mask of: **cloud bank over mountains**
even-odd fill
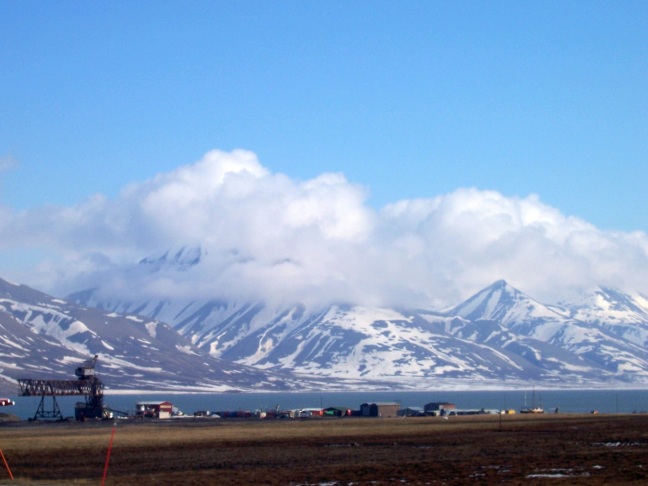
[[[35,263],[7,276],[61,296],[80,289],[101,286],[106,296],[131,297],[217,298],[280,303],[340,303],[442,307],[450,306],[500,278],[549,303],[599,285],[648,293],[648,237],[644,232],[606,232],[576,217],[570,217],[543,203],[538,196],[507,197],[495,191],[466,188],[427,199],[401,200],[377,209],[368,204],[369,189],[347,180],[342,174],[327,173],[303,182],[265,169],[255,154],[241,149],[228,152],[213,150],[197,162],[128,186],[114,200],[98,194],[73,207],[42,207],[19,211],[0,207],[0,249]],[[159,255],[182,248],[201,247],[200,264],[186,267],[135,265],[149,255]]]

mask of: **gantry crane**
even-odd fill
[[[56,396],[85,396],[85,402],[78,402],[75,407],[75,419],[80,420],[99,418],[109,418],[110,411],[105,408],[103,402],[103,384],[95,374],[95,366],[99,355],[94,356],[75,369],[76,380],[21,379],[17,380],[20,386],[20,396],[40,396],[41,400],[33,419],[64,420]],[[48,410],[45,405],[45,396],[51,397],[52,407]]]

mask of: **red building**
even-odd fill
[[[173,407],[171,402],[165,401],[145,401],[136,403],[136,416],[144,418],[155,418],[166,419],[171,418]]]

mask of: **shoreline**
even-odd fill
[[[522,392],[534,389],[538,391],[594,391],[599,392],[612,391],[648,391],[648,384],[641,386],[634,385],[625,387],[611,387],[603,385],[599,387],[590,385],[574,386],[565,385],[553,387],[549,386],[535,386],[530,383],[527,387],[521,386],[499,387],[451,387],[409,388],[400,388],[384,389],[366,388],[319,390],[241,390],[237,389],[225,390],[202,389],[198,390],[190,388],[181,390],[175,389],[165,390],[136,389],[105,388],[106,394],[122,395],[189,394],[202,395],[209,394],[305,394],[320,393],[324,394],[351,393],[425,393],[448,392],[456,393],[469,392]]]

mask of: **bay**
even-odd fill
[[[145,401],[168,401],[188,415],[198,411],[208,411],[212,412],[227,411],[285,410],[309,408],[343,407],[358,411],[362,403],[385,402],[399,402],[402,408],[411,407],[422,407],[429,402],[448,402],[456,404],[458,409],[514,410],[518,412],[526,404],[530,405],[535,396],[535,404],[541,404],[547,413],[553,413],[557,408],[559,413],[588,413],[595,411],[602,413],[648,413],[648,390],[536,390],[447,391],[433,390],[427,392],[410,392],[404,391],[354,392],[254,393],[147,393],[111,394],[107,390],[104,401],[107,406],[115,410],[134,414],[136,402]],[[0,408],[0,412],[11,413],[25,420],[35,416],[41,397],[15,397],[16,405]],[[74,403],[83,401],[83,397],[56,397],[64,417],[74,417]],[[45,397],[45,409],[52,409],[52,397]]]

